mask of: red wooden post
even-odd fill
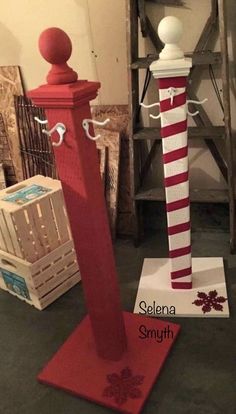
[[[88,139],[82,126],[83,119],[91,118],[90,105],[90,100],[94,99],[100,86],[99,82],[77,81],[77,75],[66,63],[71,54],[71,42],[66,33],[57,28],[49,28],[42,33],[39,40],[39,46],[42,56],[53,65],[47,77],[48,84],[31,91],[29,95],[36,105],[45,108],[48,121],[51,128],[59,121],[66,126],[65,140],[60,147],[55,147],[55,153],[56,163],[63,189],[82,278],[87,307],[89,313],[98,355],[103,358],[113,360],[119,360],[126,348],[126,336],[123,317],[121,309],[120,297],[110,234],[105,203],[99,169],[98,156],[95,143]],[[57,131],[52,134],[52,141],[58,141]]]
[[[95,144],[87,137],[84,129],[88,123],[83,121],[91,118],[89,102],[96,97],[100,84],[96,82],[76,81],[77,75],[66,63],[71,53],[71,41],[61,29],[53,28],[43,32],[39,40],[40,51],[44,58],[52,64],[52,68],[47,77],[48,84],[31,91],[29,95],[35,104],[44,108],[51,128],[60,123],[58,130],[60,136],[59,145],[55,149],[56,162],[62,184],[83,282],[83,286],[89,315],[79,325],[38,376],[40,382],[51,385],[125,413],[139,414],[179,331],[179,325],[168,323],[121,311],[120,299],[109,227],[99,168],[98,156]],[[159,342],[149,336],[144,339],[140,335],[140,327],[149,331],[162,332],[166,339]],[[52,142],[58,141],[58,132],[52,132]],[[126,337],[125,326],[128,332]]]

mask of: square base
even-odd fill
[[[62,389],[77,396],[82,397],[126,414],[139,414],[156,380],[180,329],[179,325],[124,312],[124,316],[128,342],[128,348],[122,359],[116,362],[102,359],[97,356],[92,335],[90,320],[88,315],[72,334],[38,376],[40,382]]]
[[[171,286],[169,259],[163,258],[145,259],[143,267],[137,294],[134,312],[143,315],[162,317],[168,316],[191,317],[229,317],[229,308],[227,298],[227,294],[224,270],[223,258],[217,257],[211,257],[207,258],[192,258],[192,268],[193,272],[192,279],[193,284],[191,289],[182,290],[178,289],[173,289]],[[208,309],[202,307],[209,302],[209,292],[216,291]],[[216,300],[216,307],[221,308],[218,310],[214,309]],[[197,301],[197,305],[192,302]],[[199,291],[201,293],[199,298]]]

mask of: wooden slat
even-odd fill
[[[37,293],[38,291],[39,298],[45,295],[53,289],[54,289],[58,286],[61,285],[62,282],[66,280],[78,270],[78,266],[76,262],[69,267],[64,269],[61,273],[57,275],[49,281],[47,282],[43,285],[38,288],[37,289]]]
[[[3,213],[8,227],[12,243],[15,255],[20,258],[23,258],[24,256],[18,239],[19,237],[18,233],[16,230],[13,219],[13,214],[6,211],[3,212]]]
[[[24,251],[24,258],[31,263],[35,262],[37,259],[37,253],[34,247],[32,235],[30,233],[30,227],[28,226],[24,212],[22,209],[17,210],[19,211],[15,211],[14,216],[15,224],[17,228],[18,235],[20,236],[22,247]]]
[[[32,276],[33,278],[37,276],[38,272],[42,272],[42,269],[50,263],[54,262],[59,257],[67,252],[70,252],[74,247],[72,240],[68,240],[65,244],[61,245],[47,255],[48,256],[43,257],[36,262],[32,264]]]
[[[54,217],[49,197],[41,200],[39,205],[41,210],[42,216],[42,223],[43,221],[45,227],[44,231],[47,237],[48,242],[50,249],[50,251],[52,251],[59,246],[59,237],[55,223]],[[62,209],[63,204],[62,204],[58,206]]]
[[[219,65],[222,61],[222,57],[220,52],[203,51],[201,52],[185,53],[185,56],[193,59],[193,66],[206,66],[210,64],[213,65]],[[151,55],[153,56],[139,58],[131,63],[131,67],[133,70],[140,69],[146,69],[150,66],[152,62],[158,59],[160,57],[157,55]]]
[[[46,239],[44,238],[44,234],[42,233],[41,224],[39,217],[38,209],[36,204],[31,204],[31,205],[27,207],[27,212],[29,219],[30,226],[33,232],[32,236],[35,243],[35,247],[37,254],[37,259],[41,258],[42,257],[47,254]]]
[[[7,251],[7,247],[5,241],[1,228],[1,225],[0,227],[0,249],[4,251]]]
[[[15,254],[15,252],[10,234],[7,224],[6,220],[5,219],[4,213],[1,209],[0,212],[0,225],[3,236],[5,241],[6,247],[6,251],[12,254]]]
[[[211,203],[228,203],[229,199],[227,190],[215,190],[192,189],[190,192],[190,198],[192,202]],[[135,197],[136,200],[159,201],[165,201],[165,193],[163,189],[159,188],[153,188],[146,190],[141,190]]]
[[[51,262],[48,260],[47,264],[50,266],[46,269],[41,271],[38,275],[33,278],[35,288],[36,287],[37,288],[41,285],[47,282],[47,280],[51,277],[55,278],[57,274],[57,272],[63,269],[70,263],[77,260],[76,259],[74,250],[71,250],[71,251],[68,255],[64,256],[64,254],[58,257],[56,263]]]
[[[215,126],[211,127],[206,127],[208,128],[202,127],[189,127],[188,130],[188,134],[189,138],[199,138],[210,139],[214,138],[218,139],[222,139],[224,138],[225,128],[222,126]],[[141,128],[136,131],[133,137],[134,140],[161,140],[160,129],[161,128],[149,127],[144,127],[146,128]]]
[[[62,193],[63,192],[59,191],[54,193],[51,196],[51,201],[53,210],[53,214],[54,214],[58,232],[59,234],[60,240],[61,245],[70,239],[69,227],[69,223],[68,218],[65,214],[65,212],[63,206],[65,206],[64,198]]]
[[[73,287],[75,285],[80,281],[80,276],[79,272],[76,272],[75,274],[68,279],[67,279],[60,285],[49,293],[39,300],[40,304],[40,308],[38,309],[43,309],[47,306],[53,302],[63,294]]]

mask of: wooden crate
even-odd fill
[[[74,248],[73,241],[71,239],[65,243],[46,255],[46,256],[33,263],[32,263],[0,250],[0,288],[5,290],[41,310],[50,304],[80,281],[80,276]]]
[[[65,207],[63,195],[60,181],[38,175],[13,186],[0,191],[0,250],[4,251],[23,259],[31,263],[37,262],[41,258],[53,251],[66,242],[71,239],[71,235],[69,223]]]

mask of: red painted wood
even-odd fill
[[[81,272],[86,303],[90,318],[98,355],[104,359],[119,360],[126,349],[127,343],[123,317],[112,245],[105,203],[99,169],[99,162],[95,143],[88,139],[82,127],[83,118],[91,118],[89,101],[95,98],[100,84],[96,82],[78,81],[65,85],[44,85],[32,91],[28,94],[36,105],[46,109],[46,115],[51,129],[57,122],[63,122],[67,130],[63,144],[59,147],[54,147],[57,168],[61,181],[76,251]],[[63,62],[68,56],[68,40],[60,35],[61,43],[59,48],[54,28],[42,43],[43,54],[50,62]],[[52,134],[52,141],[58,141],[58,132]]]
[[[128,414],[137,414],[141,412],[147,398],[156,380],[159,376],[165,361],[180,330],[180,326],[172,323],[129,313],[123,313],[128,336],[129,350],[119,362],[107,361],[97,358],[94,346],[89,318],[84,319],[45,367],[39,375],[38,380],[43,383],[63,390],[72,394],[98,403],[120,412]],[[142,325],[149,331],[149,336],[145,338],[140,332]],[[136,380],[133,388],[129,385],[129,371]],[[155,333],[163,336],[162,342],[155,339]],[[113,381],[113,392],[106,392],[107,387],[110,387]],[[126,375],[123,382],[121,374],[125,369]],[[165,330],[173,333],[165,336]]]
[[[183,77],[162,78],[156,81],[158,89],[165,89],[171,87],[179,88],[188,86],[187,85],[187,79],[184,75]]]
[[[70,58],[72,50],[72,46],[71,41],[67,34],[62,30],[58,28],[54,27],[45,30],[41,34],[39,38],[39,49],[41,53],[45,60],[52,64],[52,68],[48,74],[47,79],[48,84],[63,84],[72,82],[76,81],[78,77],[77,73],[68,66],[66,62]]]

